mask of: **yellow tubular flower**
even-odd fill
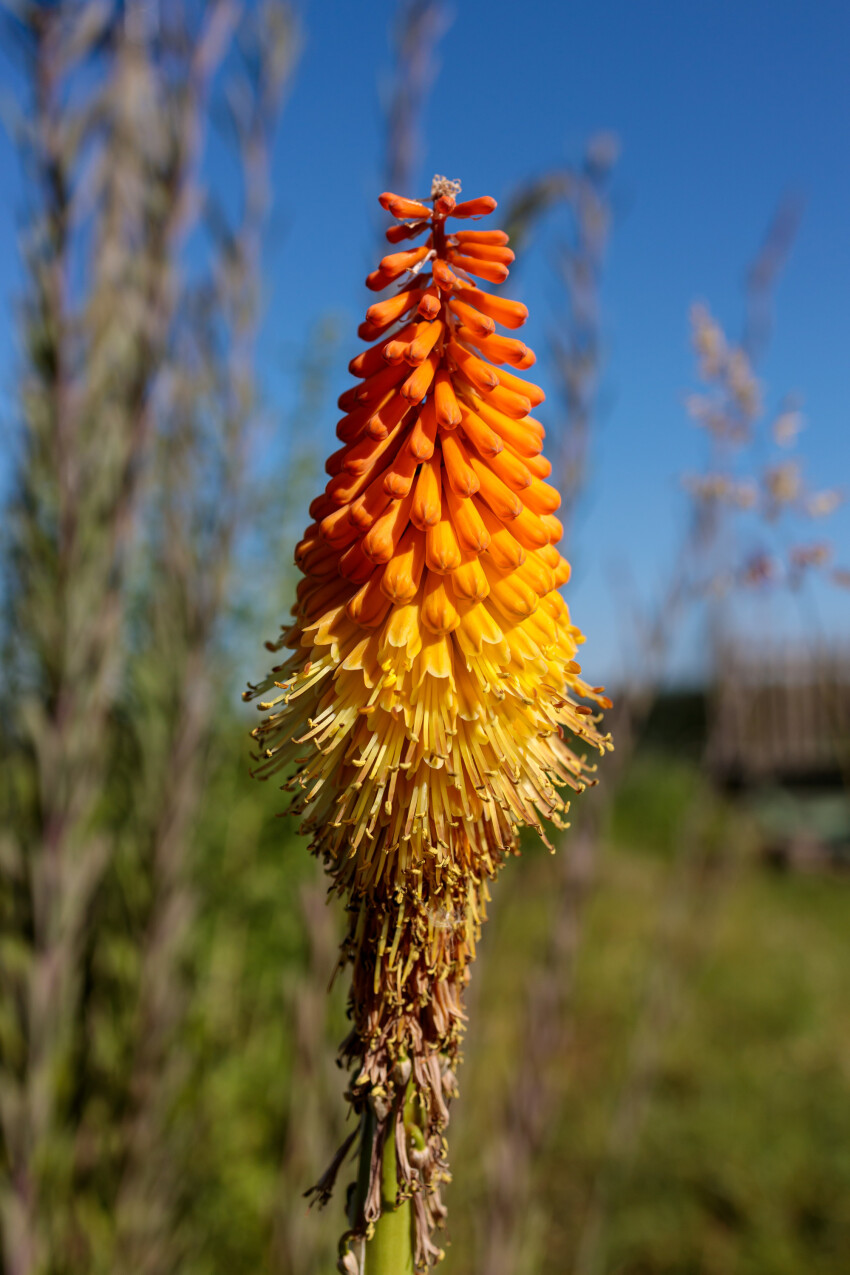
[[[398,221],[386,233],[392,245],[423,238],[421,246],[392,251],[366,281],[374,291],[398,282],[397,290],[370,307],[358,334],[373,345],[349,364],[357,383],[340,397],[339,448],[326,463],[329,480],[295,555],[302,573],[292,622],[273,649],[292,653],[245,697],[263,696],[257,776],[285,773],[285,787],[349,914],[341,962],[352,964],[351,1032],[340,1054],[356,1071],[347,1097],[361,1116],[361,1137],[372,1137],[372,1175],[354,1231],[366,1232],[380,1213],[380,1170],[384,1143],[394,1137],[400,1197],[413,1196],[419,1269],[440,1255],[430,1233],[443,1214],[438,1185],[447,1178],[444,1136],[463,1021],[462,998],[488,898],[488,883],[517,845],[520,827],[565,826],[563,788],[582,791],[592,770],[575,740],[602,751],[608,745],[586,700],[608,707],[601,688],[586,685],[575,657],[582,638],[559,591],[571,567],[555,547],[563,535],[540,423],[529,415],[545,394],[520,376],[536,359],[521,340],[496,333],[496,324],[516,330],[528,315],[523,304],[487,293],[477,281],[501,283],[513,258],[503,231],[464,229],[497,206],[490,197],[456,203],[457,187],[436,178],[431,205],[385,193],[379,201]],[[316,1191],[328,1195],[332,1172]]]

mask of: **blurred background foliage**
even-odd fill
[[[332,1060],[344,1027],[344,987],[326,993],[339,935],[318,869],[279,810],[279,794],[249,780],[245,717],[234,702],[242,655],[287,614],[303,491],[320,483],[310,432],[339,389],[327,383],[338,335],[330,316],[305,333],[298,404],[261,471],[250,459],[270,428],[253,351],[261,310],[263,236],[278,175],[267,162],[302,39],[298,16],[280,3],[13,3],[4,28],[20,89],[14,135],[26,183],[15,420],[5,422],[12,476],[2,530],[4,579],[0,810],[0,1221],[5,1275],[312,1274],[332,1269],[343,1203],[309,1214],[302,1196],[340,1142],[344,1078]],[[731,526],[743,515],[772,535],[783,507],[814,501],[813,517],[830,514],[831,493],[812,493],[786,468],[747,478],[746,455],[761,428],[780,446],[796,433],[789,404],[769,419],[753,387],[775,277],[794,235],[786,208],[750,274],[744,339],[731,342],[704,310],[693,316],[702,390],[688,405],[709,440],[705,472],[688,478],[693,520],[660,603],[622,616],[638,636],[632,680],[620,687],[612,723],[619,749],[562,852],[553,859],[529,842],[507,892],[497,888],[470,997],[470,1034],[453,1123],[448,1273],[839,1275],[850,1251],[850,929],[847,904],[846,665],[823,680],[816,657],[776,707],[805,694],[829,702],[833,750],[812,774],[793,753],[753,771],[751,744],[724,708],[724,675],[688,694],[663,691],[671,635],[689,606],[702,606],[707,639],[720,651],[724,596],[771,574],[795,585],[807,571],[840,571],[830,550],[783,541],[770,563],[739,559]],[[604,360],[599,297],[615,206],[617,139],[600,132],[575,166],[532,175],[502,212],[514,238],[548,254],[555,286],[549,365],[551,453],[564,495],[567,527],[590,478]],[[393,73],[383,81],[387,187],[413,190],[422,113],[452,15],[436,0],[405,0],[393,20]],[[816,831],[818,801],[831,801],[828,836]]]

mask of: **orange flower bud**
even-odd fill
[[[452,239],[462,245],[479,244],[502,246],[508,245],[509,237],[505,232],[497,230],[480,231],[458,230],[453,232]]]
[[[515,259],[515,253],[509,248],[492,243],[476,243],[464,241],[450,251],[450,259],[457,261],[459,256],[465,256],[470,259],[509,266]]]
[[[428,461],[422,463],[416,485],[413,503],[411,510],[411,521],[423,531],[427,526],[437,524],[441,515],[441,496],[440,455],[437,451]]]
[[[419,403],[424,397],[434,378],[439,362],[439,357],[433,353],[409,375],[401,387],[401,394],[412,403]]]
[[[497,433],[487,426],[483,420],[465,404],[460,407],[463,432],[481,457],[493,457],[499,454],[504,448],[504,443]]]
[[[493,319],[485,316],[472,305],[459,300],[456,295],[451,298],[450,303],[452,309],[464,325],[464,331],[467,327],[472,333],[485,336],[495,332],[495,324]]]
[[[425,581],[424,594],[421,612],[422,623],[431,633],[442,636],[450,633],[458,626],[460,619],[451,590],[447,585],[442,576],[428,571]]]
[[[472,553],[466,560],[452,570],[451,575],[452,585],[455,595],[459,598],[473,602],[482,601],[486,598],[489,592],[489,583],[480,561],[477,553]]]
[[[421,579],[425,561],[425,535],[411,523],[406,530],[396,552],[387,564],[382,577],[382,588],[386,596],[397,605],[411,602],[416,597]]]
[[[414,366],[421,364],[434,348],[439,340],[444,330],[444,324],[440,319],[418,325],[415,338],[411,341],[406,354],[407,361]]]
[[[473,307],[503,326],[514,329],[522,326],[528,316],[528,310],[523,304],[506,298],[496,297],[479,289],[463,288],[456,293],[456,299]]]
[[[435,409],[435,401],[433,395],[422,407],[417,420],[411,432],[408,446],[413,456],[420,461],[428,460],[434,453],[435,442],[438,425]]]
[[[467,451],[457,433],[447,433],[442,438],[442,449],[446,475],[453,490],[462,497],[471,496],[480,489],[480,481],[473,468]]]
[[[481,497],[494,514],[503,522],[514,520],[522,511],[523,506],[517,495],[508,488],[495,474],[491,468],[473,454],[470,458],[470,467],[479,480]]]
[[[527,491],[532,483],[532,475],[524,463],[509,449],[505,449],[490,458],[489,463],[492,470],[503,482],[513,490],[519,492]],[[528,504],[524,495],[523,503]]]
[[[396,195],[391,192],[384,192],[379,197],[378,201],[382,208],[391,212],[393,216],[401,218],[430,218],[431,212],[427,205]]]
[[[390,297],[369,307],[366,314],[367,323],[378,329],[383,329],[419,304],[422,298],[422,291],[421,286],[415,286],[401,291]]]
[[[429,570],[441,573],[448,573],[461,564],[462,556],[455,529],[449,517],[443,516],[438,523],[428,526],[425,533],[426,551],[426,564]]]
[[[428,255],[429,248],[426,244],[418,247],[385,256],[380,263],[379,269],[390,282],[421,261]]]
[[[458,218],[468,218],[486,216],[493,212],[498,205],[495,199],[488,196],[484,196],[458,204],[454,208],[452,215]]]
[[[446,484],[445,496],[451,519],[455,527],[460,546],[465,552],[479,554],[489,547],[491,536],[475,502],[470,498],[459,497],[450,484]]]
[[[452,253],[450,257],[452,262],[458,269],[491,282],[500,283],[507,279],[509,272],[504,264],[485,259],[480,260],[469,256],[459,255]]]
[[[430,222],[423,220],[419,220],[414,222],[389,226],[385,232],[385,236],[390,243],[395,244],[405,240],[417,237],[428,229]]]
[[[445,429],[452,429],[461,421],[461,410],[455,395],[451,377],[447,370],[441,369],[437,374],[435,380],[434,400],[437,422]]]

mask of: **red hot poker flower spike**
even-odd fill
[[[431,1232],[444,1214],[438,1191],[447,1174],[445,1137],[463,1022],[463,994],[485,913],[489,883],[517,847],[520,827],[564,826],[564,789],[579,792],[593,780],[584,749],[609,746],[585,700],[608,706],[601,689],[583,682],[575,656],[583,638],[558,590],[569,578],[569,565],[559,552],[558,492],[545,481],[551,468],[541,455],[544,430],[528,413],[545,398],[541,389],[509,370],[530,367],[534,354],[519,340],[496,333],[496,325],[518,329],[528,313],[520,303],[491,295],[475,280],[502,281],[512,258],[503,232],[451,229],[494,211],[495,201],[486,197],[456,203],[457,184],[435,181],[433,207],[386,192],[379,202],[423,244],[387,255],[369,282],[397,289],[370,308],[360,333],[377,344],[350,364],[359,382],[341,397],[340,448],[329,461],[330,480],[295,556],[303,575],[291,624],[275,645],[289,654],[246,698],[262,697],[256,774],[264,778],[283,773],[292,804],[347,908],[349,924],[340,962],[352,965],[351,1032],[340,1053],[354,1073],[347,1096],[360,1118],[372,1170],[356,1229],[365,1235],[380,1214],[382,1149],[393,1138],[399,1197],[413,1198],[418,1269],[440,1255]],[[324,1199],[332,1187],[332,1173],[315,1190]],[[392,244],[406,237],[395,225],[386,234]]]

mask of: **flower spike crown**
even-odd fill
[[[368,1234],[381,1210],[381,1167],[387,1138],[394,1139],[399,1198],[413,1196],[417,1269],[440,1256],[431,1234],[443,1214],[438,1187],[448,1178],[444,1134],[464,1018],[462,998],[488,898],[488,883],[516,847],[521,826],[564,825],[563,787],[579,792],[593,779],[577,740],[601,751],[610,746],[586,700],[608,708],[600,687],[586,685],[575,657],[582,638],[559,591],[571,569],[556,547],[564,532],[555,512],[561,503],[542,452],[544,428],[530,413],[545,399],[541,389],[516,374],[533,366],[535,354],[522,342],[495,329],[518,329],[528,316],[525,305],[492,295],[477,282],[503,283],[513,258],[505,232],[467,228],[497,207],[492,197],[455,202],[460,186],[435,177],[431,205],[385,192],[379,202],[397,221],[385,233],[392,246],[424,240],[389,253],[365,282],[373,291],[399,286],[369,308],[358,335],[372,345],[349,364],[357,383],[340,396],[339,447],[328,460],[326,490],[309,506],[312,520],[295,552],[302,573],[292,623],[270,649],[292,651],[246,698],[262,695],[256,775],[265,778],[284,770],[291,803],[347,906],[349,921],[340,964],[352,964],[351,1029],[340,1056],[355,1072],[347,1097],[357,1113],[372,1171],[351,1218],[354,1234]],[[342,1154],[315,1191],[327,1199]]]

